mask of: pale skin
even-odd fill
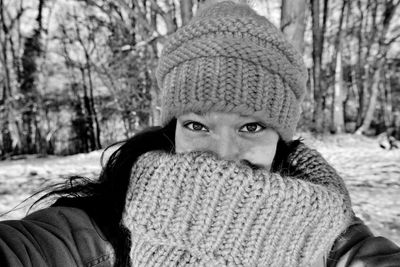
[[[177,121],[175,137],[175,149],[177,153],[192,152],[192,151],[209,152],[213,153],[221,159],[250,164],[259,168],[263,168],[270,170],[274,158],[279,137],[278,133],[263,122],[261,117],[256,114],[251,116],[244,116],[235,113],[217,112],[210,111],[204,114],[188,113],[178,116]]]

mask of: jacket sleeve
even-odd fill
[[[327,265],[329,267],[354,267],[358,266],[363,267],[385,267],[400,266],[400,248],[389,240],[383,237],[378,237],[374,236],[367,226],[359,218],[355,217],[353,224],[337,239],[329,255]]]
[[[10,266],[14,267],[23,266],[55,266],[59,267],[84,266],[112,266],[113,258],[113,251],[111,245],[106,240],[89,216],[81,209],[66,207],[50,207],[34,213],[20,220],[13,220],[0,222],[0,266],[5,267]]]

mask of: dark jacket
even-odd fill
[[[400,248],[395,244],[386,238],[379,236],[374,236],[368,227],[359,218],[355,217],[353,223],[336,241],[328,257],[327,267],[400,267]]]
[[[36,266],[45,267],[62,267],[85,266],[108,267],[113,265],[114,255],[111,245],[105,238],[91,218],[82,209],[67,207],[51,207],[33,213],[21,220],[12,220],[0,222],[0,267]]]

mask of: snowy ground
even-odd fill
[[[339,172],[345,180],[352,198],[353,206],[357,215],[363,219],[375,234],[385,236],[400,245],[400,149],[389,151],[381,149],[375,139],[358,136],[347,135],[335,136],[313,137],[307,134],[302,134],[307,144],[318,149]],[[28,208],[35,198],[30,199],[21,204],[21,202],[41,188],[52,183],[62,182],[68,177],[74,175],[81,175],[93,178],[98,176],[100,169],[100,160],[101,150],[90,153],[64,157],[32,158],[0,162],[0,216],[0,220],[20,218],[25,214]],[[4,214],[19,205],[14,211]]]

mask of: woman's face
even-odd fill
[[[220,159],[231,160],[240,163],[250,164],[260,168],[270,169],[274,158],[279,137],[276,131],[263,124],[261,119],[255,115],[253,116],[243,116],[234,113],[214,112],[209,112],[205,114],[188,113],[177,117],[177,123],[175,137],[176,153],[198,151],[215,153]]]

